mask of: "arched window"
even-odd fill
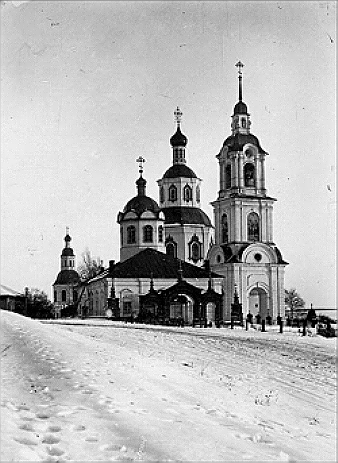
[[[122,247],[123,245],[123,229],[121,226],[120,231],[120,243]]]
[[[132,244],[136,243],[136,230],[135,226],[128,226],[127,229],[127,244]]]
[[[223,214],[221,224],[221,237],[222,243],[227,243],[229,239],[228,234],[228,223],[227,214]]]
[[[259,241],[259,217],[257,213],[253,212],[252,212],[248,214],[247,223],[247,227],[248,241]]]
[[[57,292],[58,291],[54,290],[54,302],[57,302]]]
[[[246,119],[244,118],[241,119],[242,128],[246,128]]]
[[[77,302],[78,297],[78,293],[75,289],[73,292],[73,301],[76,302]]]
[[[167,255],[172,257],[175,258],[177,257],[177,244],[170,235],[166,239],[165,243],[166,249],[166,253]]]
[[[193,243],[191,246],[191,251],[192,259],[195,263],[196,262],[200,259],[200,247],[197,243]]]
[[[192,200],[192,188],[188,185],[186,185],[183,191],[184,201],[188,202]]]
[[[148,243],[152,243],[153,241],[153,227],[149,225],[147,225],[143,227],[143,242]]]
[[[200,188],[198,185],[196,188],[196,200],[198,204],[200,201]]]
[[[227,164],[226,169],[226,189],[231,188],[231,164]]]
[[[176,201],[177,199],[177,189],[175,185],[171,185],[169,188],[169,200],[172,201]]]
[[[163,203],[165,199],[164,194],[164,189],[162,186],[160,189],[160,202]]]
[[[163,242],[163,227],[161,224],[158,228],[158,240],[159,242]]]
[[[62,302],[66,302],[67,297],[66,290],[62,290],[61,297]]]
[[[189,248],[189,258],[195,263],[201,259],[201,246],[202,246],[197,235],[195,233],[188,244]]]
[[[255,168],[253,164],[251,163],[246,163],[244,167],[244,176],[245,186],[248,187],[254,187],[255,185]]]

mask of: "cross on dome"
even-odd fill
[[[238,74],[241,75],[242,75],[242,69],[244,66],[244,64],[240,61],[237,62],[235,66],[238,68]]]
[[[178,106],[177,106],[176,110],[174,112],[175,119],[178,127],[179,127],[181,123],[182,117],[183,114]]]
[[[137,160],[136,158],[136,162],[140,163],[139,164],[139,172],[142,176],[143,170],[143,164],[147,161],[141,156],[139,156]]]

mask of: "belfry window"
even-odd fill
[[[171,185],[169,188],[169,200],[172,201],[177,201],[177,189],[175,185]]]
[[[198,185],[196,188],[196,200],[198,204],[200,201],[200,188]]]
[[[158,228],[158,240],[159,242],[163,242],[163,227],[161,224]]]
[[[61,298],[62,302],[66,302],[66,297],[67,299],[66,294],[66,290],[62,290],[61,294]]]
[[[228,234],[228,221],[227,214],[223,214],[221,224],[221,235],[222,243],[227,243],[229,239]]]
[[[164,189],[162,186],[160,189],[160,202],[163,203],[165,199],[164,196]]]
[[[247,223],[247,227],[248,241],[259,241],[259,217],[257,213],[253,212],[252,212],[248,214]]]
[[[184,201],[187,202],[188,202],[192,200],[192,190],[190,186],[188,185],[187,184],[184,188]]]
[[[57,302],[57,292],[58,291],[54,290],[54,302]]]
[[[246,128],[246,119],[244,118],[241,119],[242,128]]]
[[[231,164],[227,164],[226,169],[226,189],[231,188]]]
[[[143,242],[148,243],[152,243],[153,241],[153,227],[149,225],[147,225],[143,227]]]
[[[255,168],[253,164],[251,163],[246,163],[244,167],[244,178],[245,186],[248,187],[254,187],[255,185]]]
[[[132,244],[136,243],[136,230],[135,226],[128,226],[127,229],[127,244]]]

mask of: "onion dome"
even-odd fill
[[[68,233],[67,233],[64,239],[66,243],[67,242],[70,242],[72,239]]]
[[[174,164],[168,169],[167,170],[163,176],[163,178],[176,178],[180,177],[193,178],[197,178],[196,174],[189,167],[184,164]]]
[[[170,139],[170,143],[172,147],[185,147],[187,144],[188,140],[186,136],[181,132],[179,124],[178,126],[176,132]]]

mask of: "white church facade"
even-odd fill
[[[273,240],[273,206],[276,198],[268,196],[265,181],[265,159],[268,153],[262,148],[258,139],[250,130],[251,122],[247,107],[242,98],[242,63],[239,62],[239,98],[232,115],[231,134],[225,141],[217,157],[219,164],[219,189],[217,199],[211,203],[214,210],[214,226],[201,207],[201,180],[187,164],[186,157],[187,138],[181,131],[182,114],[178,107],[175,111],[176,131],[170,140],[172,151],[172,164],[157,182],[159,190],[158,202],[146,195],[146,181],[143,177],[143,157],[138,158],[140,176],[136,182],[136,195],[128,201],[116,218],[120,228],[120,262],[110,261],[110,265],[94,278],[81,284],[82,288],[75,291],[83,296],[79,302],[79,310],[83,315],[102,316],[108,312],[112,317],[118,319],[130,317],[149,322],[170,323],[180,320],[189,324],[202,319],[216,323],[229,321],[235,317],[235,306],[242,319],[250,315],[259,323],[263,320],[270,320],[275,323],[279,317],[284,318],[284,271],[287,264]]]

